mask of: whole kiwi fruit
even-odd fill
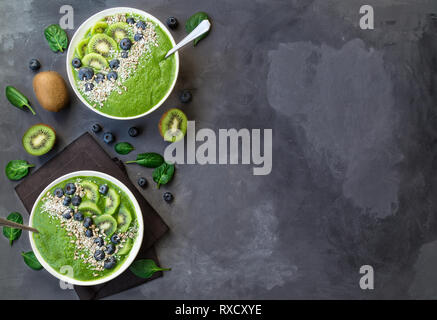
[[[38,101],[43,108],[49,111],[57,112],[64,108],[67,104],[69,99],[68,89],[64,80],[58,72],[52,71],[45,71],[39,73],[34,76],[33,83],[33,88]]]

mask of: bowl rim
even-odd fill
[[[159,108],[167,99],[173,91],[176,84],[179,73],[179,52],[174,53],[176,62],[175,75],[173,82],[171,86],[163,98],[155,105],[144,113],[135,116],[125,117],[113,116],[102,112],[90,105],[80,93],[77,88],[73,74],[72,67],[70,62],[73,56],[77,43],[81,40],[85,33],[95,22],[97,20],[105,16],[120,13],[134,13],[148,18],[158,25],[166,34],[174,47],[176,43],[172,35],[164,24],[154,16],[147,12],[139,9],[128,7],[114,7],[100,11],[90,17],[79,26],[75,32],[69,43],[66,59],[66,69],[69,83],[77,97],[90,109],[96,113],[110,119],[123,120],[129,120],[141,118],[151,113]]]
[[[79,171],[75,171],[64,175],[51,182],[40,194],[34,204],[29,219],[29,225],[33,226],[33,219],[36,208],[43,196],[45,196],[48,190],[60,182],[78,176],[93,176],[105,179],[113,183],[129,196],[129,198],[134,206],[138,225],[138,234],[133,246],[126,260],[120,267],[120,268],[106,277],[94,280],[85,281],[71,278],[64,275],[52,268],[44,259],[37,248],[33,238],[33,233],[29,231],[29,236],[31,247],[37,259],[44,268],[46,270],[52,275],[60,280],[74,285],[89,286],[101,284],[109,281],[115,278],[125,271],[135,259],[141,247],[144,233],[144,223],[141,209],[138,202],[133,194],[122,182],[106,173],[90,170],[83,170]]]

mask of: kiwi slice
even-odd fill
[[[164,113],[160,120],[159,125],[159,129],[160,133],[164,138],[165,141],[174,142],[181,140],[185,136],[187,128],[187,118],[185,114],[181,110],[176,108],[173,108]]]
[[[96,204],[97,203],[88,200],[87,201],[83,201],[79,206],[78,209],[86,216],[101,215],[102,213],[100,209]]]
[[[90,39],[88,38],[81,40],[78,44],[75,50],[76,54],[78,57],[78,58],[82,59],[86,54],[88,52],[87,47],[88,44]]]
[[[94,217],[94,222],[97,227],[109,237],[113,235],[117,228],[117,223],[115,219],[110,215],[106,214],[104,214],[95,218]]]
[[[108,63],[106,59],[101,55],[96,53],[89,53],[83,57],[82,62],[85,66],[88,66],[98,70],[108,67]]]
[[[106,34],[111,37],[118,42],[122,39],[124,38],[128,38],[129,36],[129,26],[127,23],[123,22],[119,22],[111,25],[110,25],[106,31]]]
[[[107,23],[103,21],[99,21],[93,26],[91,30],[91,34],[94,35],[100,33],[104,33],[106,28],[108,27],[108,25]]]
[[[133,240],[131,238],[127,238],[126,242],[122,243],[123,247],[121,249],[119,244],[119,249],[120,247],[119,251],[116,253],[119,255],[126,255],[131,249],[133,244]]]
[[[23,136],[22,141],[23,146],[26,151],[30,154],[36,156],[40,156],[50,151],[53,147],[55,143],[56,138],[56,134],[53,128],[47,125],[43,124],[38,124],[31,127],[27,130]]]
[[[108,35],[101,33],[103,34],[97,34],[92,37],[89,41],[88,46],[87,44],[88,52],[93,53],[97,53],[105,57],[106,57],[110,56],[112,52],[117,50],[118,46],[116,42],[110,37]]]
[[[99,189],[98,185],[88,180],[84,180],[80,182],[80,184],[84,190],[86,200],[92,201],[93,202],[97,202],[99,198]]]
[[[118,225],[118,230],[119,232],[123,232],[127,231],[131,223],[132,219],[132,215],[130,211],[126,206],[122,205],[121,205],[119,209],[119,211],[116,217]]]
[[[115,189],[111,188],[110,188],[107,193],[106,197],[105,198],[105,214],[113,215],[118,209],[120,204],[121,199],[120,195]]]

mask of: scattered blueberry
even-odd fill
[[[105,75],[102,73],[98,73],[94,76],[96,77],[94,78],[97,84],[98,83],[103,82],[105,79]]]
[[[73,197],[71,203],[72,201],[73,206],[79,206],[82,200],[81,197],[76,195],[76,196]]]
[[[100,247],[102,247],[104,245],[104,241],[102,237],[99,237],[95,239],[94,242],[95,243]]]
[[[79,70],[78,75],[80,80],[91,80],[94,75],[94,72],[92,68],[84,67],[80,69]]]
[[[136,25],[137,28],[145,30],[146,28],[146,22],[140,20],[140,21],[137,22]]]
[[[93,233],[91,229],[87,229],[85,232],[85,236],[89,238],[93,236]]]
[[[163,199],[167,202],[171,202],[173,199],[173,195],[169,192],[165,192],[163,195]]]
[[[123,58],[128,58],[128,51],[122,51],[121,56]]]
[[[64,194],[64,192],[62,188],[57,188],[56,190],[55,188],[54,195],[57,196],[59,198],[61,198]]]
[[[124,39],[120,40],[120,48],[123,50],[128,50],[130,49],[132,44],[130,39],[128,38],[122,38]]]
[[[66,196],[63,201],[63,205],[65,206],[69,206],[71,202],[71,197],[67,196]]]
[[[130,17],[126,19],[126,22],[129,24],[134,24],[135,22],[135,21],[133,17]]]
[[[101,131],[102,129],[102,127],[98,124],[96,123],[92,125],[92,131],[95,133],[97,133]]]
[[[191,101],[192,97],[192,95],[190,91],[185,89],[186,90],[183,90],[180,96],[180,101],[183,103],[187,103]]]
[[[83,221],[84,219],[84,215],[79,211],[75,213],[73,217],[74,217],[74,220],[79,221]]]
[[[94,88],[94,84],[92,83],[86,83],[85,86],[85,90],[86,92],[90,91]]]
[[[103,186],[102,184],[99,188],[99,192],[104,195],[107,193],[109,188],[108,187],[105,183]]]
[[[78,58],[74,58],[72,61],[72,66],[75,68],[80,68],[82,64],[80,59]]]
[[[83,225],[85,228],[89,228],[92,224],[92,219],[89,217],[85,217],[83,224]]]
[[[117,80],[118,76],[117,72],[113,71],[112,71],[108,73],[107,76],[108,80],[115,80],[113,81]]]
[[[94,256],[94,258],[98,261],[100,261],[104,259],[105,257],[105,253],[101,250],[96,250]]]
[[[75,193],[76,189],[76,187],[74,183],[67,183],[65,187],[65,194],[69,195],[73,195]]]
[[[108,132],[106,132],[105,134],[104,132],[103,140],[105,143],[109,143],[108,144],[113,142],[114,141],[114,137],[112,133]]]
[[[169,17],[166,22],[168,27],[171,29],[176,29],[178,25],[178,22],[176,18],[174,17]]]
[[[134,137],[136,137],[139,133],[139,132],[138,128],[134,127],[130,127],[128,131],[129,136]]]
[[[112,256],[110,257],[104,261],[104,268],[106,269],[110,269],[114,268],[116,264],[116,260],[115,257]]]
[[[140,187],[144,188],[147,184],[147,180],[145,178],[141,177],[142,178],[139,178],[137,182]]]
[[[41,66],[40,62],[36,59],[31,59],[29,63],[29,68],[34,71],[39,70]]]
[[[115,252],[115,248],[114,244],[110,244],[106,246],[106,251],[105,249],[106,254],[108,254],[109,255],[114,253]]]
[[[120,63],[121,62],[117,59],[114,59],[110,61],[109,64],[110,68],[113,70],[117,69],[119,67]]]
[[[144,36],[140,33],[136,33],[134,36],[134,40],[137,42],[141,40],[143,37]]]
[[[120,242],[120,238],[117,234],[113,234],[115,235],[112,235],[111,240],[112,243],[117,244]]]

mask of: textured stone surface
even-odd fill
[[[58,151],[96,122],[115,133],[119,141],[128,140],[127,130],[132,124],[143,128],[141,136],[132,141],[139,151],[163,151],[165,146],[156,129],[161,113],[178,104],[178,92],[184,88],[193,88],[194,101],[182,107],[198,128],[273,128],[273,172],[268,176],[253,176],[251,165],[179,165],[173,182],[160,190],[153,188],[150,170],[134,166],[128,168],[132,180],[144,175],[151,184],[142,192],[170,226],[172,232],[157,245],[162,264],[173,268],[163,278],[114,296],[120,298],[436,298],[437,174],[435,145],[437,140],[436,88],[437,22],[429,15],[437,12],[436,1],[367,1],[375,7],[375,31],[363,31],[358,28],[360,0],[230,1],[127,1],[122,5],[140,8],[162,19],[174,14],[183,25],[188,16],[200,9],[211,14],[213,21],[212,33],[195,48],[187,47],[181,54],[181,68],[176,90],[159,110],[141,120],[122,122],[106,120],[91,112],[74,97],[69,108],[57,114],[48,113],[38,106],[31,87],[32,74],[27,65],[29,58],[39,58],[44,70],[56,70],[65,77],[65,54],[52,54],[43,38],[43,27],[58,22],[60,1],[21,1],[0,2],[0,11],[9,13],[0,20],[0,83],[16,86],[30,98],[39,113],[35,116],[13,109],[1,95],[0,168],[12,159],[22,158],[40,165],[53,154],[37,159],[26,155],[20,145],[21,134],[31,125],[40,122],[52,125],[59,133]],[[58,282],[45,271],[35,272],[24,266],[19,252],[30,248],[26,234],[11,249],[6,241],[0,241],[0,298],[26,298],[69,299],[77,297],[72,290],[60,290]],[[0,186],[0,208],[3,216],[12,211],[25,211],[13,191],[14,184],[4,177]],[[109,1],[74,1],[76,27],[91,14],[120,3]],[[369,264],[375,268],[375,291],[362,291],[358,286],[360,265]],[[162,193],[167,190],[176,196],[171,206],[163,202]],[[179,41],[186,34],[180,26],[173,36]]]

